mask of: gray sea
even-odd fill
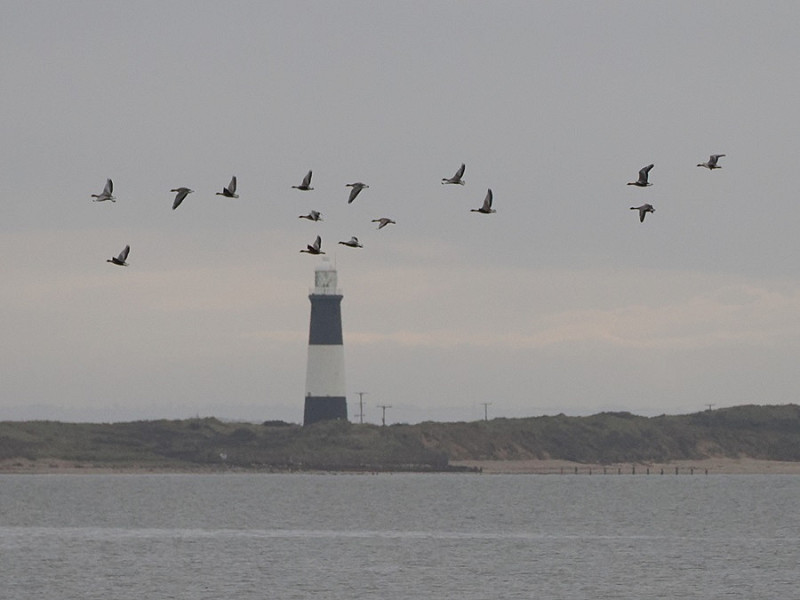
[[[506,475],[448,474],[315,475],[290,474],[148,475],[69,475],[0,475],[0,597],[5,600],[306,599],[613,599],[791,599],[800,598],[800,477],[773,475]]]

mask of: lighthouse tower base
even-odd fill
[[[332,397],[328,396],[322,397],[307,396],[305,400],[304,415],[303,425],[308,425],[320,421],[340,419],[347,420],[347,405],[345,397]]]

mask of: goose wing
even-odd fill
[[[654,166],[654,164],[651,164],[642,168],[639,172],[639,182],[644,183],[648,183],[648,176],[650,171]]]
[[[177,191],[176,197],[175,197],[172,209],[176,209],[182,202],[186,197],[190,191],[188,188],[182,187],[172,191]]]
[[[491,189],[488,189],[487,194],[484,200],[483,206],[482,208],[486,210],[487,210],[491,209],[493,200],[493,194]]]
[[[312,175],[312,171],[310,170],[306,175],[303,180],[302,183],[302,187],[309,187],[311,182]]]
[[[107,179],[107,181],[105,185],[103,194],[106,195],[110,196],[113,192],[113,183],[111,179]]]
[[[130,250],[130,246],[126,245],[124,249],[122,250],[118,256],[118,260],[122,262],[125,262],[128,256]]]

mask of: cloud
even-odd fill
[[[638,274],[642,286],[634,296],[648,297],[647,286],[654,280],[668,280],[673,296],[652,304],[619,302],[607,308],[581,308],[563,309],[550,305],[526,310],[513,302],[506,302],[499,314],[489,316],[482,326],[465,329],[443,327],[420,330],[407,328],[347,331],[347,343],[364,346],[386,344],[401,346],[450,349],[462,346],[486,348],[546,349],[589,344],[635,349],[697,349],[731,344],[755,346],[773,344],[800,335],[800,287],[779,282],[741,281],[740,277],[707,282],[698,290],[693,289],[700,277],[695,273],[666,273],[654,271]],[[587,304],[591,299],[573,295],[580,289],[588,292],[598,280],[607,278],[607,272],[589,271],[549,271],[537,279],[569,283],[573,290],[572,303]],[[517,279],[517,273],[507,272],[505,279]],[[619,279],[630,278],[631,274],[619,272]],[[511,288],[515,284],[506,280],[502,285]]]

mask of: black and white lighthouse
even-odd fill
[[[344,355],[341,313],[342,294],[337,288],[337,271],[329,262],[325,261],[315,268],[315,286],[309,297],[311,304],[305,396],[304,425],[326,420],[347,419]]]

